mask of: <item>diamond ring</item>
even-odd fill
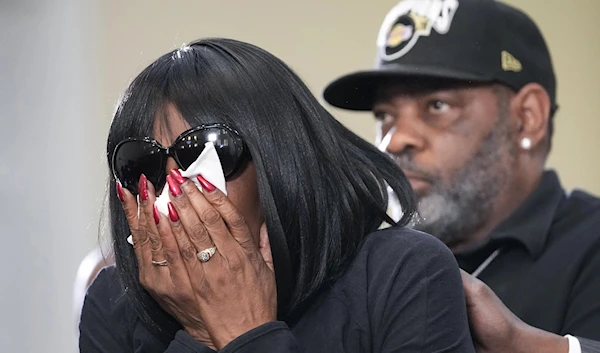
[[[214,247],[210,247],[212,248],[208,248],[197,253],[197,257],[201,262],[205,262],[209,261],[216,251],[216,248]]]

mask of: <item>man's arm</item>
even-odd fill
[[[502,352],[525,353],[529,352],[550,353],[600,353],[600,343],[582,338],[572,339],[544,331],[526,324],[510,311],[486,284],[465,272],[461,271],[471,329],[478,353],[498,353]]]

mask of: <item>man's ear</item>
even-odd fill
[[[551,111],[549,95],[543,87],[536,83],[531,83],[522,87],[513,97],[511,101],[511,109],[514,115],[518,120],[518,124],[519,128],[517,136],[519,140],[517,142],[523,149],[532,150],[541,147],[548,137],[548,125]]]

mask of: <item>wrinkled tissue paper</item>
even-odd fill
[[[215,186],[225,194],[227,195],[225,178],[220,160],[214,145],[212,142],[206,142],[204,149],[198,158],[185,170],[179,169],[182,176],[189,179],[202,191],[202,187],[196,177],[201,175],[208,181]],[[168,204],[170,201],[170,194],[168,185],[165,185],[160,195],[156,200],[155,204],[159,212],[160,212],[168,217]],[[133,243],[131,234],[127,240],[131,245]]]

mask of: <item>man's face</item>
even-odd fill
[[[468,239],[488,218],[501,191],[513,176],[517,152],[515,141],[511,133],[509,117],[509,99],[502,89],[490,85],[422,84],[390,85],[380,91],[373,111],[378,121],[378,139],[388,146],[380,146],[393,156],[408,178],[419,199],[418,216],[414,221],[414,228],[424,231],[436,236],[450,246]]]

